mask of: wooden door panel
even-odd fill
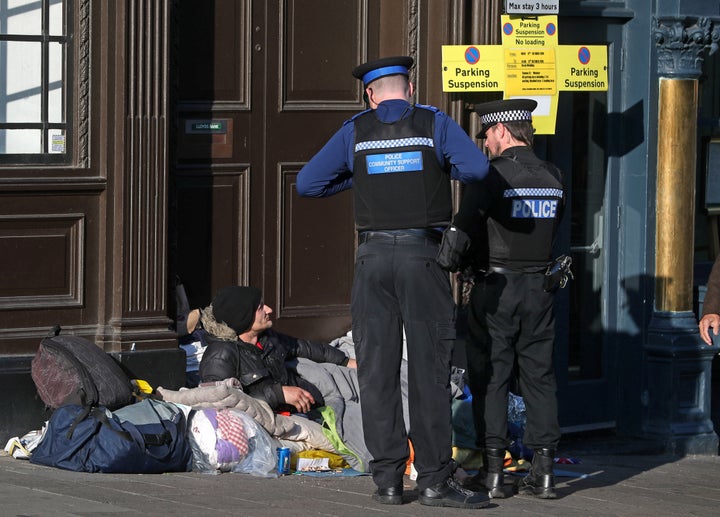
[[[349,304],[354,262],[355,237],[351,191],[321,200],[298,198],[294,179],[302,166],[346,120],[365,108],[361,85],[350,73],[353,67],[380,52],[380,2],[373,0],[290,0],[259,2],[224,0],[184,0],[179,3],[178,86],[175,164],[176,269],[187,286],[191,299],[209,299],[218,288],[228,283],[251,283],[264,289],[265,301],[275,309],[276,329],[315,339],[332,339],[350,328]],[[192,133],[193,123],[204,121],[215,123],[226,120],[225,132]]]
[[[281,219],[283,227],[280,258],[283,285],[304,287],[300,289],[289,288],[285,291],[280,308],[289,315],[299,315],[310,310],[316,314],[335,314],[339,307],[346,307],[352,282],[354,253],[354,222],[352,216],[338,217],[338,214],[347,214],[347,208],[352,203],[351,192],[347,191],[331,197],[319,199],[300,198],[295,192],[297,167],[281,171],[284,203]],[[344,249],[338,249],[338,241],[348,244]]]
[[[367,57],[371,31],[367,17],[369,1],[348,1],[325,0],[313,2],[313,9],[307,9],[308,3],[299,1],[273,2],[267,17],[281,20],[274,37],[269,33],[269,42],[277,44],[267,53],[268,68],[278,70],[277,80],[268,82],[267,122],[268,134],[267,169],[275,171],[275,195],[267,191],[268,210],[264,217],[278,228],[277,243],[267,243],[268,256],[274,257],[277,327],[294,334],[328,340],[345,333],[350,328],[349,305],[354,263],[355,237],[351,191],[323,199],[301,199],[295,191],[295,178],[302,165],[319,150],[343,122],[365,108],[361,85],[351,74],[352,68]],[[273,99],[278,99],[279,105],[273,105]]]
[[[356,64],[363,61],[367,53],[366,14],[368,2],[327,0],[313,2],[313,9],[307,9],[307,1],[297,0],[287,2],[281,9],[282,30],[281,39],[283,46],[281,50],[281,59],[278,65],[282,100],[281,111],[314,109],[322,111],[341,110],[357,111],[364,108],[360,84],[349,72]]]
[[[203,306],[209,304],[215,291],[224,285],[247,284],[249,275],[250,179],[253,172],[251,148],[262,147],[264,138],[254,136],[252,128],[254,113],[252,109],[251,55],[253,47],[251,0],[184,0],[177,3],[177,53],[173,61],[176,65],[177,97],[174,104],[176,133],[174,155],[171,225],[171,266],[185,286],[192,306]]]
[[[215,291],[221,286],[246,284],[248,277],[247,263],[248,247],[247,227],[243,222],[248,220],[248,184],[249,170],[223,170],[191,169],[184,170],[177,177],[177,211],[176,216],[178,232],[177,238],[176,259],[178,275],[185,287],[192,307],[201,307],[209,304]]]
[[[92,338],[103,312],[97,291],[94,287],[112,265],[112,259],[99,252],[103,247],[101,240],[104,236],[99,194],[85,191],[70,190],[66,192],[56,188],[51,195],[5,191],[0,209],[0,310],[4,325],[0,333],[0,343],[4,354],[34,354],[41,338],[56,324],[60,324],[66,333],[82,334]]]
[[[252,46],[252,35],[251,0],[183,0],[177,3],[178,15],[178,30],[176,63],[178,63],[178,100],[182,103],[194,102],[202,104],[211,103],[233,103],[235,108],[249,110],[250,61]]]

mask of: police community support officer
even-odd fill
[[[507,412],[508,390],[516,357],[519,370],[519,388],[525,402],[527,414],[524,444],[535,450],[530,471],[521,484],[520,492],[554,499],[553,461],[560,434],[557,416],[556,383],[553,363],[554,331],[553,293],[544,291],[543,284],[564,202],[564,190],[561,173],[555,166],[538,158],[532,150],[533,139],[532,112],[538,104],[530,99],[512,99],[481,104],[475,107],[483,127],[477,138],[483,138],[492,158],[490,173],[483,183],[467,186],[458,212],[453,220],[453,240],[462,242],[455,234],[470,235],[470,255],[478,274],[470,297],[467,352],[470,387],[473,394],[473,408],[478,444],[486,450],[487,478],[480,475],[470,487],[484,484],[492,497],[503,498],[503,465],[508,439]],[[440,256],[450,257],[449,264],[439,260],[446,269],[456,270],[462,267],[462,258],[443,249]]]
[[[408,77],[414,59],[404,56],[379,59],[356,67],[352,75],[362,81],[370,108],[349,120],[299,172],[296,189],[301,196],[323,197],[353,187],[355,218],[359,241],[351,298],[352,332],[356,350],[365,442],[373,458],[370,466],[377,489],[372,498],[384,504],[402,504],[403,476],[410,451],[403,418],[399,374],[403,350],[403,326],[407,335],[410,435],[414,448],[420,504],[477,509],[488,504],[487,493],[477,494],[461,488],[452,477],[449,373],[455,329],[454,307],[448,275],[435,262],[442,231],[452,221],[451,177],[467,183],[485,178],[489,165],[486,156],[448,115],[431,106],[411,104],[414,88]]]

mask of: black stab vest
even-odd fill
[[[490,266],[507,266],[518,270],[538,268],[546,265],[551,256],[554,239],[562,214],[564,199],[564,189],[560,172],[555,166],[536,157],[530,150],[524,150],[510,157],[504,155],[492,160],[491,164],[504,180],[505,188],[491,210],[487,224]]]
[[[353,185],[356,226],[358,230],[372,230],[441,227],[448,226],[452,213],[451,185],[449,174],[439,165],[433,144],[435,112],[431,110],[414,106],[409,116],[392,123],[384,123],[378,120],[372,110],[360,115],[354,120],[355,138]]]

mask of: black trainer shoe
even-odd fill
[[[483,492],[474,492],[466,489],[461,486],[450,476],[446,481],[425,489],[421,491],[418,500],[422,505],[441,507],[449,507],[469,509],[476,509],[483,508],[489,505],[489,496]]]
[[[403,488],[401,484],[396,486],[387,488],[380,488],[371,496],[374,500],[383,504],[396,505],[402,504],[402,500]]]

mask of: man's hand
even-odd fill
[[[713,329],[713,335],[717,336],[720,329],[720,315],[716,314],[708,314],[703,316],[699,323],[699,329],[701,337],[706,344],[712,346],[712,341],[711,337],[709,333],[709,328],[712,327]]]
[[[357,361],[354,359],[350,358],[347,363],[346,367],[350,368],[357,369]]]
[[[301,388],[292,386],[283,386],[282,388],[284,397],[286,403],[295,407],[299,413],[307,413],[315,402],[314,397],[307,391]]]

